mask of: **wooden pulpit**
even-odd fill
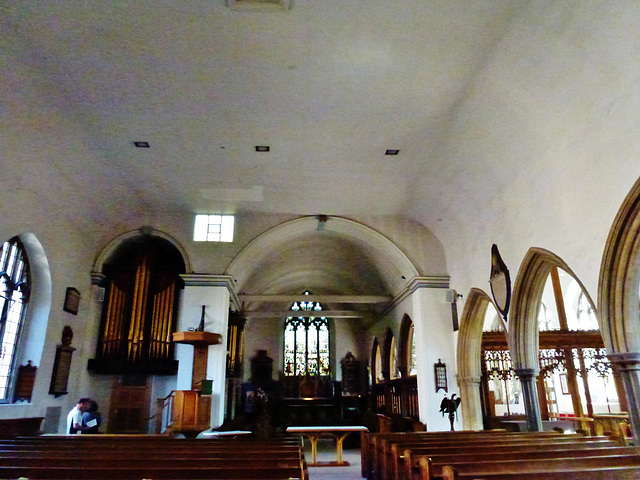
[[[200,390],[200,385],[202,380],[206,379],[207,364],[208,358],[208,349],[209,345],[217,344],[221,344],[222,335],[217,333],[202,331],[186,331],[182,332],[177,332],[173,333],[173,341],[176,343],[194,345],[194,354],[191,390]]]

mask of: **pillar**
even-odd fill
[[[462,411],[463,427],[466,430],[483,430],[483,422],[481,406],[481,377],[469,377],[457,376],[457,381],[460,392],[460,398],[463,399],[460,407]]]
[[[631,430],[634,445],[640,440],[640,352],[628,352],[626,353],[619,353],[609,354],[608,358],[615,367],[621,378],[625,391]]]
[[[206,379],[213,380],[212,396],[211,427],[218,427],[224,422],[224,411],[226,376],[226,350],[229,308],[232,295],[235,295],[234,283],[231,277],[226,275],[186,274],[181,276],[185,283],[178,323],[177,331],[187,331],[191,328],[196,329],[199,325],[202,312],[202,306],[206,305],[205,314],[204,331],[222,334],[221,344],[209,345],[208,350]],[[194,351],[192,345],[176,344],[176,358],[179,362],[176,390],[191,390]]]
[[[523,395],[523,399],[527,416],[527,426],[529,431],[543,431],[542,424],[539,399],[537,389],[537,377],[540,370],[533,368],[514,369],[521,383]]]

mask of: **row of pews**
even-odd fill
[[[152,435],[75,435],[30,437],[0,440],[0,479],[121,479],[125,480],[158,479],[186,480],[223,479],[248,479],[307,480],[309,475],[300,438],[289,438],[262,440],[242,438],[230,439],[183,439]]]
[[[362,435],[362,476],[370,480],[521,480],[548,478],[556,480],[585,480],[640,479],[640,447],[626,446],[624,438],[550,432],[510,432],[494,430],[488,431],[382,433],[367,433]]]

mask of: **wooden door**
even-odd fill
[[[150,391],[148,377],[144,376],[140,377],[120,377],[114,384],[112,392],[108,426],[108,433],[124,433],[128,434],[145,433],[149,433]]]

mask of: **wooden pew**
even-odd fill
[[[149,478],[181,480],[192,479],[255,479],[262,478],[275,479],[308,479],[308,472],[300,439],[267,440],[191,439],[171,439],[142,436],[137,438],[110,436],[69,436],[28,438],[0,442],[0,478],[11,478],[26,477],[31,479],[90,478],[100,479],[109,478],[138,479]]]
[[[442,470],[442,476],[431,476],[432,479],[455,480],[484,478],[495,480],[495,475],[507,475],[514,479],[519,478],[524,474],[536,474],[540,478],[575,478],[566,475],[602,470],[614,471],[623,467],[630,467],[629,472],[634,470],[637,476],[640,472],[640,454],[630,454],[628,455],[616,455],[589,457],[566,457],[539,459],[499,460],[474,462],[459,462],[454,465],[445,465]],[[428,480],[429,459],[423,456],[420,461],[421,469],[421,479]],[[616,475],[608,478],[618,478]]]
[[[508,449],[498,452],[488,452],[469,454],[435,454],[427,456],[427,468],[426,477],[432,480],[442,478],[444,466],[449,466],[459,471],[458,467],[466,468],[469,464],[480,465],[491,465],[495,462],[505,462],[552,459],[573,459],[593,457],[627,456],[640,455],[640,448],[636,447],[583,448],[578,444],[572,449],[559,450],[545,448],[531,449],[524,451],[512,451]],[[422,476],[422,471],[418,477]]]
[[[430,447],[437,448],[449,446],[455,447],[468,446],[487,446],[491,448],[498,448],[503,445],[527,444],[549,442],[560,444],[571,442],[580,442],[591,441],[589,437],[582,435],[568,435],[544,432],[533,432],[515,433],[496,435],[485,435],[481,433],[463,436],[443,436],[434,438],[408,437],[393,439],[383,439],[377,443],[372,456],[372,463],[374,471],[371,477],[375,480],[382,478],[392,478],[396,463],[406,448],[419,447],[426,448]]]
[[[399,438],[410,436],[414,438],[419,437],[434,438],[442,436],[457,436],[481,433],[490,434],[499,434],[506,433],[506,430],[489,430],[485,431],[475,430],[463,430],[454,432],[428,432],[424,431],[414,432],[366,432],[362,434],[361,451],[361,472],[363,477],[369,478],[372,470],[372,458],[376,443],[382,439]]]
[[[405,432],[364,434],[362,444],[362,475],[367,477],[369,480],[373,480],[376,471],[378,471],[380,462],[386,448],[387,443],[406,441],[408,442],[421,441],[431,442],[450,439],[460,439],[469,437],[474,438],[480,438],[477,436],[510,435],[516,434],[523,435],[519,432],[508,432],[505,430],[490,430],[488,431],[468,431],[446,432]]]
[[[483,444],[446,445],[441,447],[427,446],[409,446],[412,448],[404,448],[403,455],[398,455],[394,448],[396,455],[391,479],[406,480],[413,478],[413,473],[417,468],[422,457],[447,456],[464,456],[464,458],[483,455],[496,455],[496,447],[502,453],[510,452],[516,454],[520,452],[528,452],[532,450],[539,452],[563,452],[581,450],[585,450],[621,448],[618,441],[601,437],[589,437],[583,438],[577,437],[574,441],[556,442],[549,440],[538,442],[506,442],[502,444],[493,444],[491,449],[487,449]]]
[[[148,465],[144,467],[107,467],[91,466],[86,464],[81,467],[68,465],[64,466],[31,467],[17,466],[0,466],[0,478],[10,479],[23,477],[36,480],[71,479],[91,480],[115,479],[128,480],[153,479],[177,479],[188,480],[211,479],[271,479],[286,480],[302,478],[300,468],[276,465],[229,465],[217,467],[208,466],[204,467],[169,467],[157,468]]]

